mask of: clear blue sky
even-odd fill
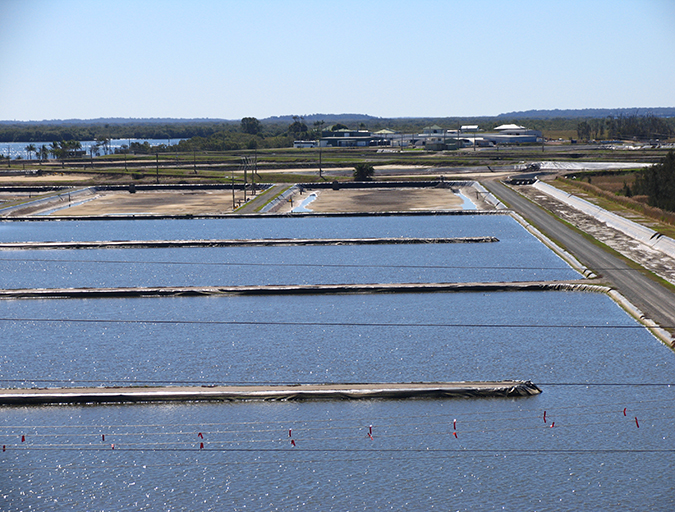
[[[87,119],[103,117],[262,118],[276,115],[326,113],[360,113],[383,117],[434,117],[495,115],[516,110],[675,106],[675,0],[583,0],[577,1],[519,0],[315,0],[311,1],[219,0],[0,0],[0,120]]]

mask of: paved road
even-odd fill
[[[492,193],[533,224],[548,237],[559,242],[582,263],[600,276],[646,315],[671,333],[675,332],[675,294],[666,288],[631,268],[623,261],[588,240],[559,221],[547,212],[502,184],[495,181],[486,181],[481,183]]]

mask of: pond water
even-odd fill
[[[117,219],[83,221],[79,220],[39,221],[0,221],[0,242],[51,241],[144,240],[254,239],[275,238],[357,238],[380,237],[449,237],[498,236],[502,233],[519,233],[522,238],[523,228],[509,216],[504,214],[484,215],[467,213],[454,215],[431,215],[320,217],[302,215],[286,217],[257,217],[249,218],[125,220]]]
[[[0,301],[0,320],[4,337],[0,381],[16,381],[23,385],[53,386],[65,382],[103,384],[110,382],[215,383],[427,381],[495,380],[515,378],[544,382],[661,382],[660,375],[672,375],[671,354],[605,295],[567,292],[497,292],[485,293],[379,294],[205,297],[117,299]],[[623,364],[640,355],[640,364]]]
[[[604,295],[574,292],[502,292],[482,293],[194,297],[150,299],[0,300],[0,383],[9,387],[174,384],[360,382],[531,379],[544,390],[540,396],[516,399],[399,400],[161,404],[99,406],[3,407],[0,422],[1,461],[0,510],[569,510],[671,510],[674,498],[675,355]],[[482,236],[498,234],[502,243],[471,245],[470,254],[444,253],[432,256],[431,245],[415,252],[424,263],[446,260],[497,266],[513,261],[531,268],[551,265],[553,274],[569,272],[549,254],[508,217],[459,217],[399,218],[362,224],[357,236]],[[352,229],[348,222],[339,227],[289,219],[273,226],[253,219],[245,229],[258,234],[312,233],[320,237]],[[326,255],[274,253],[273,262],[329,259],[341,263],[350,256],[362,262],[386,261],[386,252],[368,255],[325,247]],[[82,274],[113,273],[109,264],[78,261],[66,263]],[[109,251],[137,262],[142,257],[157,261],[154,252]],[[162,238],[162,227],[152,233],[140,222],[133,238]],[[58,240],[75,223],[50,223]],[[187,260],[218,260],[197,251],[187,251]],[[35,237],[35,224],[22,223],[32,234],[16,232],[14,238]],[[68,236],[92,239],[98,233],[84,230]],[[223,223],[223,233],[241,233],[239,226]],[[49,254],[53,252],[23,251],[24,257]],[[161,253],[168,261],[182,258],[176,253]],[[237,281],[232,275],[222,273],[222,281]],[[415,254],[392,256],[394,263]],[[219,231],[212,223],[204,232]]]
[[[0,287],[6,289],[32,288],[143,286],[218,286],[277,284],[323,284],[423,282],[485,282],[578,279],[579,275],[508,216],[437,216],[422,218],[410,216],[400,223],[396,218],[372,217],[310,219],[306,218],[265,219],[169,220],[15,223],[0,223],[0,237],[4,241],[121,239],[123,228],[130,239],[165,239],[168,233],[177,239],[226,238],[335,238],[384,236],[391,237],[435,237],[496,236],[500,241],[491,243],[409,245],[405,244],[328,246],[134,249],[0,251]]]

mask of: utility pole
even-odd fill
[[[258,175],[257,156],[257,148],[258,147],[254,148],[254,168],[253,175],[258,177],[257,178],[260,180],[260,176]],[[255,192],[255,186],[254,188],[254,194]]]
[[[232,189],[232,209],[234,213],[235,207],[235,191],[234,182],[235,184],[234,177],[234,170],[232,167],[231,171]]]
[[[248,181],[248,177],[246,175],[246,171],[248,168],[248,158],[246,155],[243,160],[244,160],[244,203],[246,203],[246,182]]]
[[[158,153],[156,153],[156,183],[159,184],[159,174],[158,157]]]
[[[545,138],[543,134],[543,131],[542,134],[542,153],[544,153],[544,148]]]
[[[318,122],[319,132],[318,136],[319,154],[319,176],[320,180],[323,176],[322,175],[322,147],[321,140],[323,133],[323,129],[324,121],[322,120]]]
[[[254,149],[254,162],[252,168],[251,176],[252,184],[252,195],[256,196],[255,182],[255,178],[257,163],[257,151],[258,150]]]

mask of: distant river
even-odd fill
[[[9,143],[5,142],[0,144],[0,154],[5,157],[9,156],[13,159],[20,158],[26,160],[36,160],[35,154],[29,154],[25,149],[30,143],[39,148],[43,145],[48,147],[52,144],[49,142],[13,142]],[[142,144],[147,142],[152,146],[163,144],[168,146],[175,144],[184,139],[141,139],[132,138],[128,139],[111,139],[109,147],[112,154],[116,149],[120,149],[124,145],[128,147],[130,143],[134,142]],[[89,150],[92,145],[96,144],[96,141],[80,141],[82,147],[89,155]]]

